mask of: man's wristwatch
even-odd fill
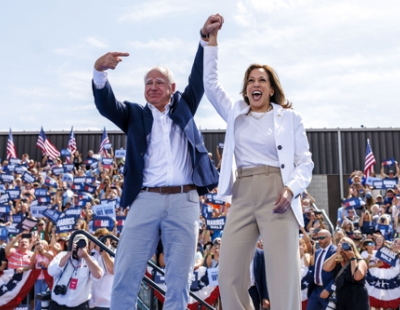
[[[202,29],[200,29],[200,35],[202,39],[207,40],[208,40],[209,36],[209,34],[205,35],[202,33]]]

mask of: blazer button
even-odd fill
[[[281,166],[282,170],[285,166],[283,163]]]
[[[281,150],[282,148],[282,146],[280,144],[277,148],[279,149],[277,150]]]

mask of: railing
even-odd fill
[[[333,236],[334,232],[334,227],[332,223],[326,213],[325,210],[321,209],[320,209],[315,205],[317,204],[312,204],[314,210],[320,212],[323,216],[325,220],[328,224],[329,228],[329,230],[332,236]]]
[[[79,234],[83,235],[89,239],[92,242],[101,248],[102,250],[107,252],[110,256],[115,257],[115,252],[108,248],[103,242],[104,241],[109,238],[114,240],[118,242],[119,238],[111,234],[103,236],[98,239],[86,231],[82,230],[77,230],[70,235],[68,246],[68,251],[72,250],[73,241],[75,236]],[[153,300],[154,294],[154,290],[158,291],[161,295],[165,296],[165,292],[159,285],[154,282],[155,271],[161,274],[161,275],[165,275],[164,271],[159,267],[151,261],[148,261],[147,264],[149,267],[153,268],[152,279],[147,278],[149,277],[144,277],[142,281],[151,287],[151,301],[149,310],[154,310]],[[208,310],[216,310],[213,307],[190,291],[189,295],[199,303],[198,308],[200,310],[204,306]]]

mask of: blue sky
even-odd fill
[[[69,1],[20,1],[4,1],[1,5],[2,16],[0,20],[2,72],[0,79],[1,131],[39,130],[42,124],[45,130],[69,130],[72,125],[75,130],[118,129],[100,115],[94,105],[91,90],[91,80],[93,64],[97,58],[109,51],[121,51],[131,53],[113,72],[109,73],[109,79],[118,99],[144,103],[143,88],[143,74],[153,65],[166,65],[174,72],[178,89],[184,89],[198,42],[198,33],[209,14],[218,12],[225,17],[225,24],[219,36],[221,83],[233,99],[238,99],[244,71],[251,62],[270,64],[278,72],[286,95],[303,117],[307,128],[358,127],[398,127],[400,88],[400,1],[339,0],[333,1],[315,0],[232,0],[106,1],[101,0]],[[195,120],[202,129],[222,129],[226,126],[204,97]]]

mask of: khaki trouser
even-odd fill
[[[219,283],[223,309],[230,310],[254,309],[248,291],[250,283],[250,264],[255,252],[255,247],[260,234],[262,238],[264,247],[268,291],[272,310],[300,310],[301,302],[300,265],[298,241],[299,237],[299,227],[291,208],[285,214],[273,214],[274,203],[278,193],[282,189],[283,184],[279,168],[264,166],[238,169],[236,181],[233,186],[232,204],[228,216],[221,243],[219,271]]]

